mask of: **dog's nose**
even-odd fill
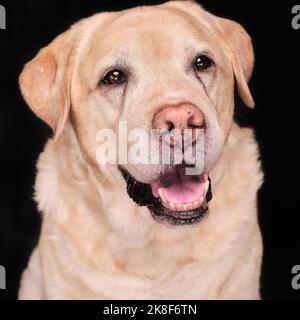
[[[192,129],[192,137],[193,141],[196,141],[199,135],[199,129],[203,128],[205,123],[204,120],[204,116],[202,112],[199,108],[192,104],[181,104],[179,105],[167,105],[162,108],[154,117],[153,122],[153,128],[161,130],[163,132],[170,132],[174,129],[180,129],[183,135],[184,129]]]

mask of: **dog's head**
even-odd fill
[[[149,7],[140,7],[120,12],[102,13],[80,21],[45,48],[24,68],[20,78],[21,91],[34,112],[52,127],[58,142],[67,124],[73,128],[83,154],[94,166],[105,172],[106,177],[112,184],[119,183],[116,172],[126,180],[128,195],[141,206],[147,206],[155,219],[173,224],[192,224],[198,222],[206,211],[211,196],[209,188],[209,174],[216,164],[231,128],[234,106],[234,85],[236,80],[238,91],[245,104],[252,108],[254,103],[248,88],[247,82],[251,75],[253,64],[253,51],[250,38],[243,28],[237,23],[212,15],[191,1],[172,1],[159,6]],[[157,150],[153,151],[148,144],[138,152],[145,152],[148,161],[155,152],[161,153],[163,143],[170,146],[169,163],[161,161],[166,155],[160,155],[158,163],[143,161],[132,161],[124,156],[123,142],[124,134],[119,122],[125,125],[131,139],[131,145],[136,138],[137,129],[144,129],[147,134],[152,130],[160,135]],[[169,137],[165,140],[164,135],[170,132],[178,133],[182,142],[185,128],[191,132],[188,148],[202,161],[201,171],[191,175],[186,174],[187,162],[175,163],[175,142]],[[96,160],[100,129],[111,130],[117,134],[112,140],[116,144],[107,152],[115,151],[116,163],[105,167]],[[198,154],[196,145],[200,139],[203,143],[203,152]]]

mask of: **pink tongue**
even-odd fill
[[[173,203],[179,204],[190,203],[199,200],[203,196],[205,187],[205,183],[203,175],[194,176],[192,175],[185,175],[185,169],[175,172],[170,176],[166,178],[161,178],[156,180],[151,183],[152,192],[155,197],[159,197],[158,189],[161,189],[164,196],[167,201]]]

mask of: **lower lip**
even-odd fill
[[[172,214],[164,214],[158,215],[153,212],[150,209],[150,212],[153,218],[158,222],[166,223],[167,224],[173,226],[194,225],[199,223],[206,214],[208,210],[207,206],[200,213],[196,213],[178,214],[180,213],[175,214],[175,212],[172,212]]]

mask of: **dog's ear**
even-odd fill
[[[241,25],[233,21],[226,19],[213,16],[217,20],[221,30],[223,41],[225,41],[231,52],[231,58],[239,94],[243,101],[248,107],[253,108],[254,106],[254,101],[251,94],[248,86],[248,82],[252,74],[254,63],[254,53],[251,38],[245,30]]]
[[[53,40],[51,44],[40,50],[36,57],[26,64],[19,78],[20,87],[24,98],[34,113],[48,124],[54,130],[56,140],[62,133],[67,120],[70,108],[70,83],[73,65],[73,53],[75,32],[73,27]]]

